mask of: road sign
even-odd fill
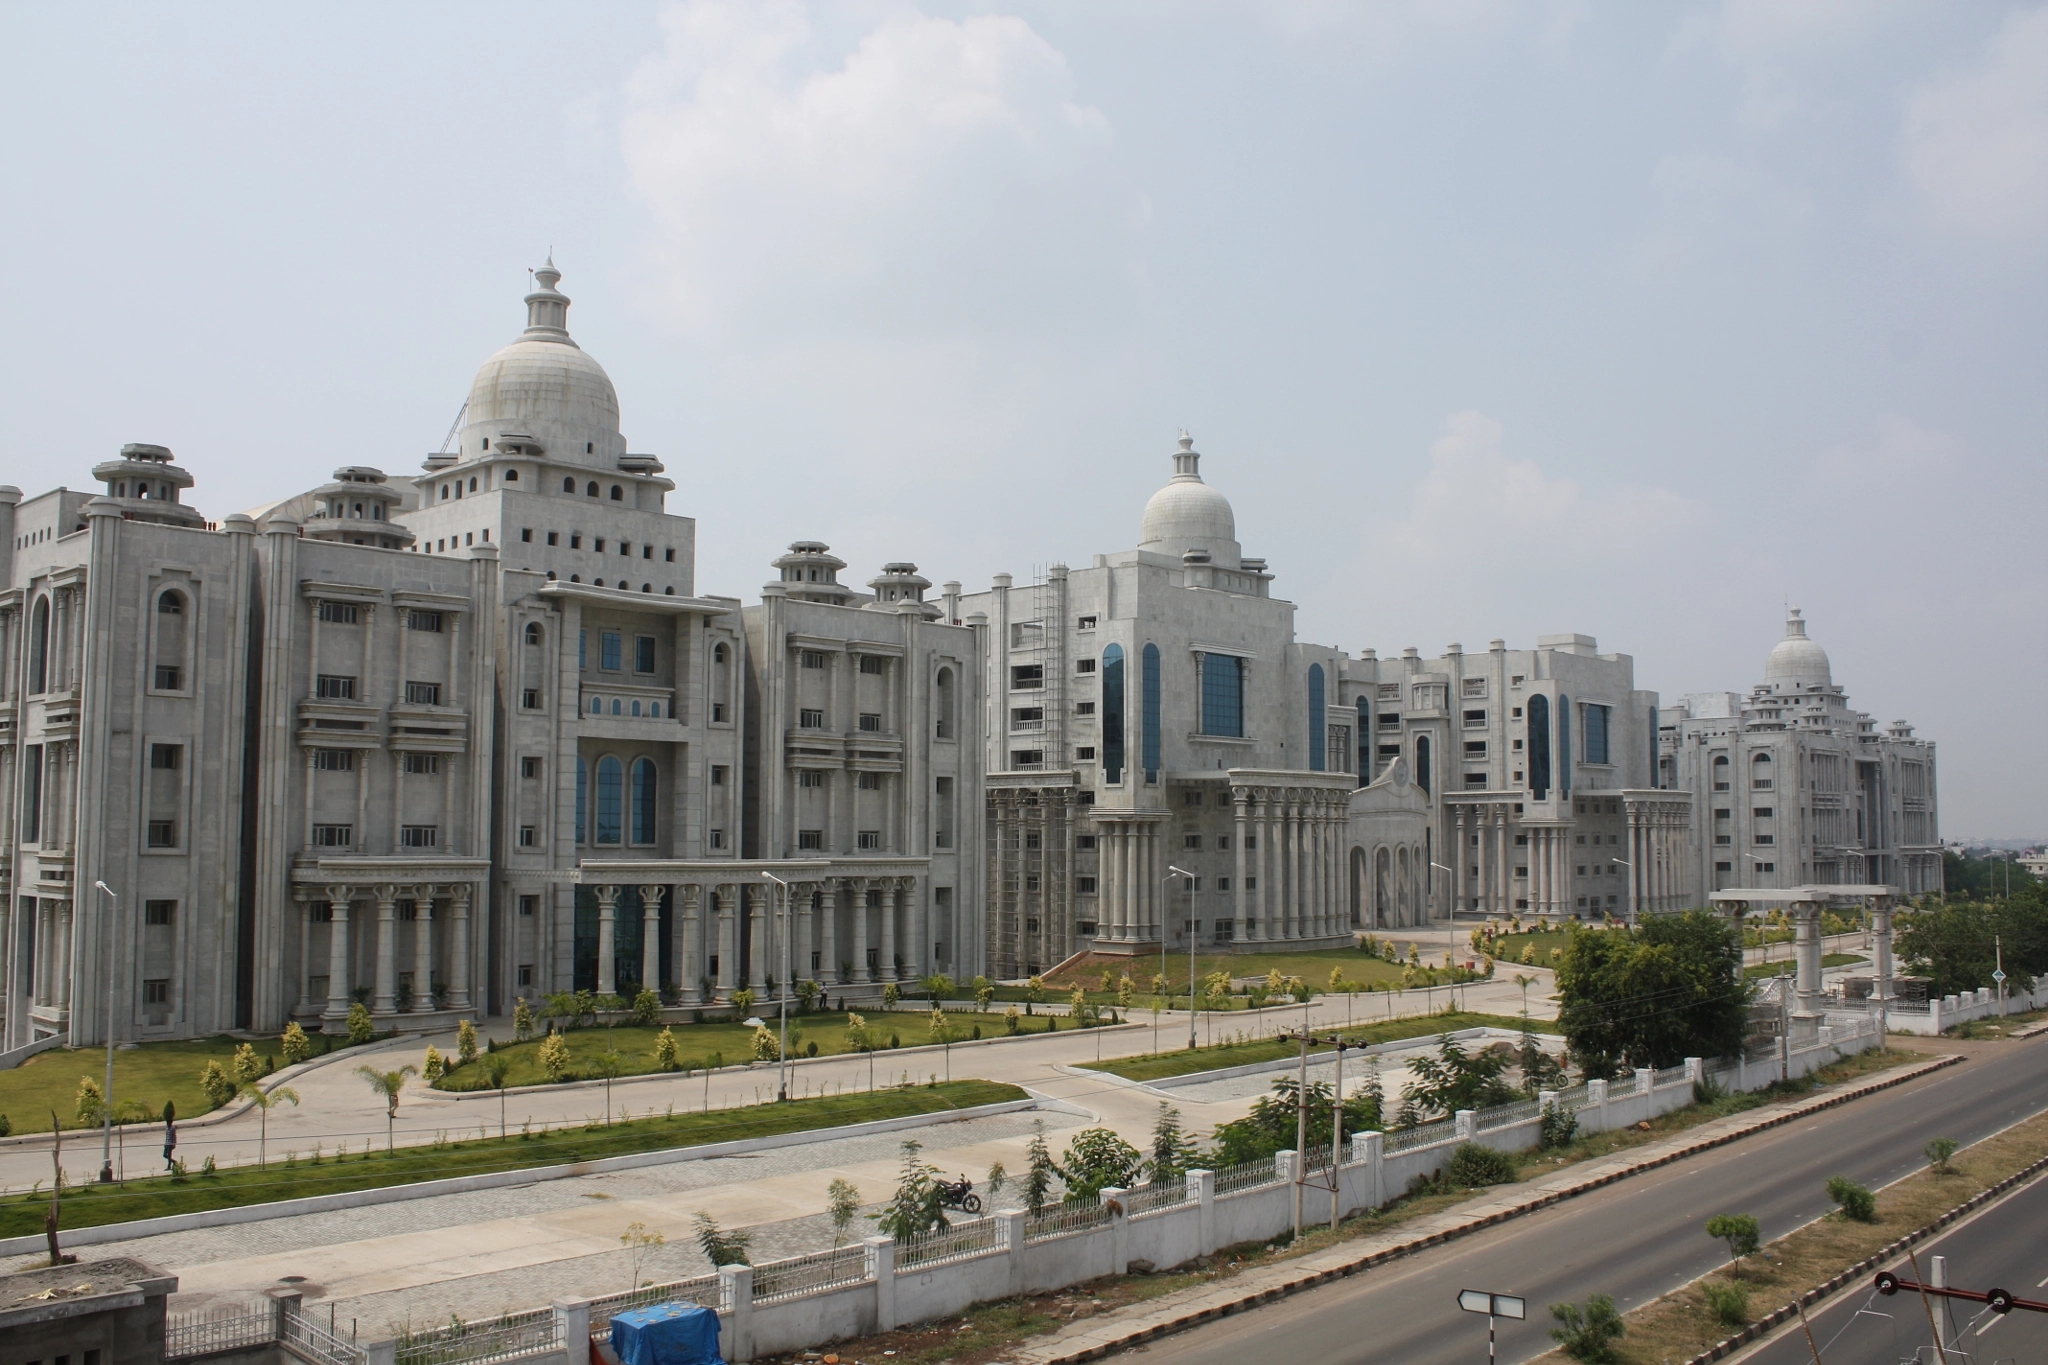
[[[1992,979],[1997,983],[2001,983],[2006,979],[2006,975],[2000,968],[1992,973]]]
[[[1526,1300],[1520,1297],[1474,1290],[1462,1290],[1459,1295],[1459,1306],[1464,1311],[1517,1320],[1526,1320]]]

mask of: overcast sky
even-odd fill
[[[827,539],[864,580],[888,559],[970,587],[1127,547],[1184,425],[1310,639],[1385,652],[1577,630],[1636,657],[1638,683],[1666,694],[1750,687],[1796,602],[1856,705],[1939,741],[1945,835],[2048,836],[2048,474],[2048,5],[1741,0],[1723,4],[1257,3],[388,5],[0,4],[8,325],[0,329],[9,428],[0,480],[77,487],[127,440],[171,445],[212,516],[310,487],[345,462],[410,473],[443,439],[480,361],[522,327],[527,274],[553,248],[576,337],[614,376],[633,448],[661,455],[679,485],[669,509],[699,518],[699,589],[752,596],[789,540]]]

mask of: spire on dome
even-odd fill
[[[1200,454],[1193,449],[1192,436],[1183,428],[1178,437],[1178,448],[1173,454],[1176,481],[1187,480],[1200,481],[1199,466]]]
[[[574,345],[566,329],[566,312],[571,300],[554,288],[561,278],[561,274],[554,264],[550,252],[545,265],[533,273],[536,288],[524,298],[529,310],[529,320],[524,336]]]

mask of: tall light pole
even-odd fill
[[[1637,917],[1637,896],[1633,893],[1628,897],[1629,913],[1629,924],[1632,931],[1636,927]],[[1633,882],[1636,864],[1634,862],[1617,858],[1610,857],[1609,862],[1629,868]]]
[[[1453,905],[1447,918],[1447,963],[1454,957],[1456,949],[1455,936],[1455,905]],[[1430,868],[1445,871],[1448,877],[1454,875],[1452,869],[1432,860],[1428,864]],[[1453,1005],[1459,1004],[1454,992]],[[1453,989],[1455,993],[1455,982],[1453,978]]]
[[[788,1102],[788,1071],[791,1065],[789,1057],[788,1002],[793,986],[793,935],[790,931],[789,886],[787,882],[764,870],[759,875],[781,888],[781,925],[785,962],[785,970],[779,1003],[780,1015],[780,1034],[778,1075],[779,1089],[778,1102]]]
[[[1168,872],[1162,881],[1161,967],[1160,978],[1162,994],[1170,998],[1166,976],[1167,968],[1167,938],[1164,921],[1166,911],[1164,902],[1167,889],[1175,877],[1187,878],[1191,887],[1194,875],[1170,864]],[[1190,1049],[1196,1045],[1195,1039],[1193,976],[1194,969],[1192,919],[1190,915]],[[1192,910],[1192,892],[1190,892],[1190,910]],[[1155,1052],[1159,1046],[1155,1039]]]
[[[118,906],[118,895],[102,879],[94,885],[109,898],[106,936],[106,952],[103,962],[103,986],[107,1001],[105,1090],[103,1097],[103,1163],[99,1177],[100,1183],[112,1183],[113,1177],[111,1158],[111,1117],[113,1110],[114,1023],[115,1013],[114,968],[115,950],[114,921]]]

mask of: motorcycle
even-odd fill
[[[981,1199],[971,1191],[974,1183],[963,1176],[958,1182],[936,1181],[941,1198],[942,1207],[960,1210],[970,1214],[979,1214],[983,1207]]]

